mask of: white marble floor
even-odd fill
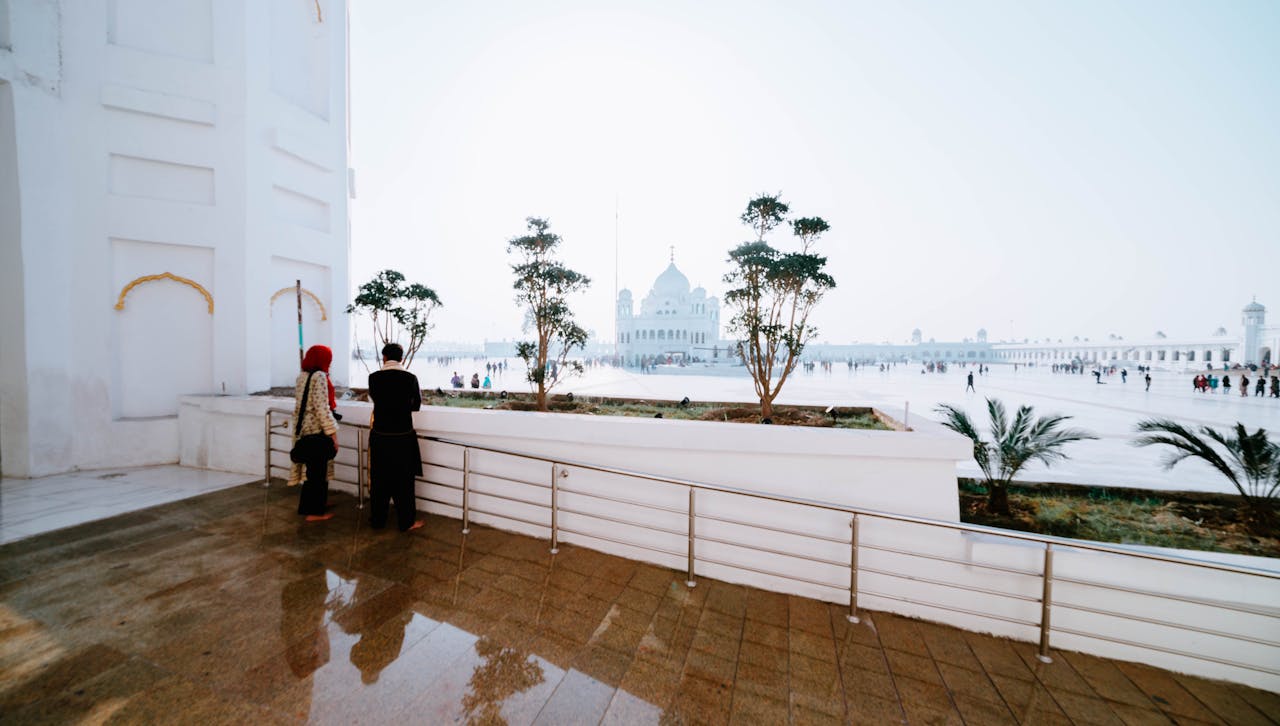
[[[261,477],[181,467],[175,465],[77,472],[34,479],[0,478],[0,545],[38,534],[190,497],[255,481]]]

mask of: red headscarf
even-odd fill
[[[326,373],[326,377],[328,384],[328,397],[330,409],[336,409],[336,401],[334,385],[328,373],[333,356],[332,350],[326,346],[320,345],[313,345],[306,352],[302,362],[302,371],[307,372],[317,371]]]

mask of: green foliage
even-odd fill
[[[792,232],[800,242],[800,252],[783,252],[764,241],[765,235],[786,221],[790,207],[777,196],[763,195],[750,201],[740,219],[756,233],[757,239],[732,249],[727,257],[732,269],[723,278],[730,288],[725,295],[726,306],[733,310],[726,327],[739,341],[739,352],[752,378],[764,418],[771,415],[773,402],[798,362],[805,345],[817,335],[817,329],[808,323],[811,312],[827,291],[835,287],[835,279],[825,271],[827,259],[810,251],[829,225],[819,217],[800,218],[791,222]]]
[[[1229,434],[1224,434],[1208,426],[1201,426],[1198,432],[1169,419],[1150,419],[1139,422],[1136,429],[1144,434],[1133,441],[1136,446],[1166,446],[1170,448],[1162,462],[1167,471],[1188,458],[1198,459],[1208,464],[1230,481],[1237,490],[1254,516],[1253,526],[1259,533],[1268,534],[1274,531],[1280,518],[1280,444],[1271,441],[1263,428],[1251,433],[1239,422]]]
[[[942,425],[970,439],[973,445],[973,456],[983,475],[983,483],[989,491],[988,509],[994,513],[1008,514],[1008,487],[1014,477],[1031,461],[1040,461],[1048,466],[1067,457],[1061,450],[1067,443],[1098,438],[1085,431],[1062,427],[1070,416],[1054,415],[1035,418],[1033,406],[1020,406],[1011,422],[1001,401],[988,398],[987,403],[990,425],[990,441],[984,438],[974,423],[963,410],[947,404],[940,405],[934,410],[943,415]]]
[[[516,302],[526,309],[525,331],[536,333],[536,340],[516,343],[516,354],[526,363],[528,380],[536,392],[538,410],[547,411],[547,392],[565,377],[563,373],[582,373],[581,361],[569,361],[568,357],[573,350],[585,348],[588,337],[587,331],[576,323],[566,297],[589,286],[589,278],[563,265],[554,255],[562,239],[550,231],[549,220],[531,217],[526,220],[528,234],[511,239],[508,243],[508,253],[516,255],[518,261],[511,265],[515,278]],[[559,376],[554,378],[549,370],[553,366]]]
[[[403,273],[390,269],[379,272],[372,280],[361,285],[353,302],[346,310],[347,314],[361,313],[367,315],[370,319],[379,348],[388,343],[397,342],[404,346],[405,356],[403,363],[407,367],[433,327],[430,321],[431,314],[443,304],[434,290],[418,283],[407,283]],[[407,340],[399,340],[402,335],[407,336]]]

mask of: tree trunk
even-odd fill
[[[537,409],[542,412],[548,411],[547,394],[545,384],[541,382],[539,382],[536,398]]]
[[[1010,515],[1011,513],[1009,506],[1008,491],[1006,485],[990,483],[988,488],[990,488],[987,505],[988,512],[992,514],[1003,515]]]
[[[773,413],[772,402],[769,398],[764,398],[762,397],[760,402],[761,406],[761,419],[771,418]]]

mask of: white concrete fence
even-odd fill
[[[424,511],[551,540],[549,549],[566,542],[683,571],[691,583],[703,576],[848,605],[852,617],[861,608],[884,610],[1037,643],[1049,658],[1058,647],[1280,690],[1280,572],[1265,559],[1195,553],[1200,559],[1109,545],[1019,533],[959,523],[954,463],[970,454],[969,441],[926,421],[910,432],[822,429],[430,407],[417,415],[425,468],[416,492]],[[188,398],[183,403],[183,464],[247,471],[255,459],[260,472],[280,477],[288,463],[289,412],[270,414],[270,406],[292,408],[286,399]],[[357,424],[343,426],[337,480],[352,492],[367,479],[361,467],[366,432]],[[345,404],[346,422],[367,421],[368,404]]]

